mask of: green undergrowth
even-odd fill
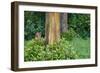
[[[62,38],[57,42],[56,42],[53,44],[46,44],[44,39],[42,38],[38,40],[34,39],[33,39],[29,41],[25,41],[24,46],[25,44],[24,48],[25,52],[24,50],[24,60],[27,61],[39,61],[54,60],[63,60],[67,59],[65,60],[76,59],[83,59],[90,58],[90,44],[89,46],[90,42],[89,39],[75,38],[73,40],[69,41],[66,40],[66,38]]]

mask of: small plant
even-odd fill
[[[73,29],[74,28],[71,28],[67,31],[62,33],[61,37],[66,39],[66,40],[70,41],[75,37],[79,35],[77,34],[76,33]]]

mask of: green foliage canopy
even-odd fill
[[[75,13],[68,13],[68,19],[69,29],[72,28],[73,28],[75,32],[83,38],[90,37],[90,14],[81,14],[77,13],[79,14]]]
[[[37,32],[41,32],[42,37],[46,36],[45,35],[45,12],[37,12],[29,11],[25,11],[24,14],[24,36],[25,40],[30,40],[35,37],[35,33]]]

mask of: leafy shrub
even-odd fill
[[[77,34],[76,33],[73,29],[74,28],[70,28],[67,32],[63,32],[61,35],[61,37],[65,38],[66,40],[70,41],[77,36],[79,35]]]
[[[24,56],[25,54],[24,58],[25,56],[25,61],[34,61],[32,60],[36,61],[34,60],[40,60],[44,59],[43,56],[45,55],[44,50],[45,48],[44,39],[42,38],[38,40],[34,39],[33,39],[29,41],[25,41],[25,48],[23,49],[25,49],[24,53],[25,51]]]
[[[37,40],[34,39],[30,41],[27,41],[25,44],[25,53],[23,54],[25,54],[24,58],[25,56],[25,61],[36,61],[49,60],[53,60],[68,59],[74,59],[78,57],[78,55],[74,48],[72,47],[68,41],[67,42],[65,38],[60,39],[59,41],[54,43],[55,44],[49,44],[45,45],[45,41],[42,37],[42,39],[37,41]]]

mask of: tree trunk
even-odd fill
[[[60,16],[60,29],[61,33],[64,32],[66,32],[68,30],[68,26],[67,17],[67,13],[61,13]]]
[[[58,40],[59,40],[60,36],[60,13],[52,12],[48,13],[46,13],[46,18],[45,29],[46,33],[45,31],[46,40],[48,44],[52,44]]]

